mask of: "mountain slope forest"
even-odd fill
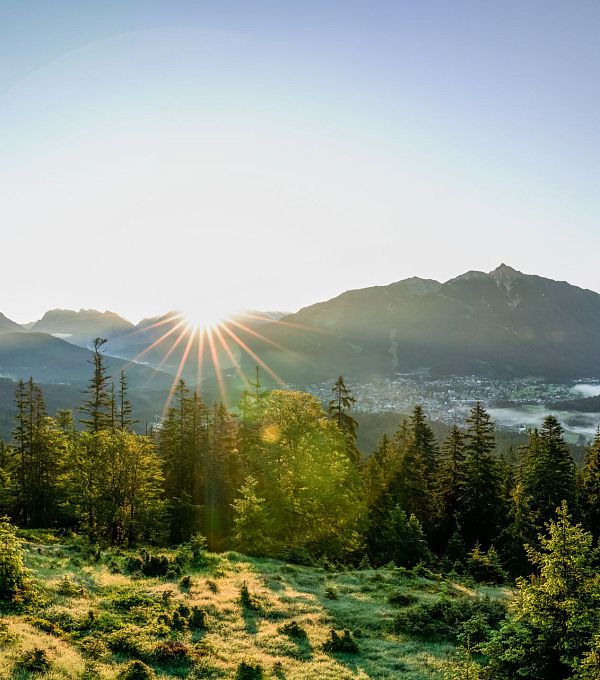
[[[464,429],[455,427],[439,442],[419,404],[391,437],[386,434],[366,461],[358,453],[352,393],[340,376],[325,410],[316,398],[301,392],[264,389],[259,379],[243,394],[235,414],[219,403],[209,406],[181,380],[173,393],[161,424],[145,435],[136,434],[126,375],[112,383],[99,339],[92,353],[91,376],[80,406],[80,428],[69,409],[49,415],[42,389],[32,380],[16,383],[16,416],[12,438],[0,445],[0,580],[1,677],[122,677],[395,677],[404,672],[415,678],[594,678],[598,666],[600,618],[597,539],[600,531],[600,435],[588,446],[583,462],[576,466],[557,420],[549,415],[521,449],[498,455],[492,420],[480,403],[474,404]]]

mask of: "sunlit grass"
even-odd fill
[[[322,568],[291,565],[275,560],[251,558],[234,553],[207,554],[202,567],[185,570],[191,581],[185,588],[175,579],[134,577],[122,572],[127,557],[123,554],[103,553],[98,562],[69,545],[28,544],[27,561],[40,588],[41,608],[2,616],[9,632],[8,641],[0,642],[0,680],[30,677],[15,670],[26,651],[36,648],[45,650],[51,665],[46,678],[115,678],[135,654],[107,650],[94,660],[86,650],[85,636],[69,630],[70,623],[92,616],[105,627],[88,636],[109,644],[111,631],[126,626],[142,650],[151,650],[166,636],[185,643],[193,655],[193,663],[184,667],[154,664],[158,677],[200,677],[233,678],[239,664],[244,660],[261,665],[265,678],[283,678],[287,680],[403,677],[408,680],[441,679],[452,664],[453,646],[445,642],[425,641],[394,633],[391,624],[399,607],[387,602],[390,594],[399,589],[421,600],[444,592],[470,598],[476,591],[462,584],[415,577],[396,569],[354,570],[329,573]],[[160,632],[152,605],[118,609],[115,603],[134,596],[157,604],[169,599],[171,611],[182,604],[202,607],[207,615],[207,631]],[[331,629],[351,629],[359,646],[359,654],[335,654],[322,651]],[[300,639],[284,634],[281,626],[293,620],[305,631],[307,637]],[[254,606],[245,608],[239,597],[245,583]],[[499,589],[486,589],[491,596],[505,598],[511,594]],[[54,634],[35,626],[57,625]]]

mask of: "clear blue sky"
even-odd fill
[[[35,319],[51,306],[111,308],[135,319],[174,307],[218,313],[242,306],[267,309],[294,309],[350,288],[386,283],[413,275],[443,280],[469,269],[491,269],[503,260],[517,268],[600,290],[600,124],[600,3],[583,1],[425,2],[378,1],[224,2],[76,2],[15,0],[0,3],[0,219],[2,246],[0,311],[20,321]]]

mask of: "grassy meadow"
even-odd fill
[[[233,552],[221,554],[203,553],[196,561],[173,551],[159,551],[171,565],[183,565],[162,576],[146,576],[132,569],[139,552],[99,551],[76,539],[59,539],[49,532],[24,533],[24,545],[34,591],[33,601],[0,612],[0,680],[40,677],[52,679],[173,677],[302,680],[308,679],[379,678],[430,679],[452,677],[460,653],[451,635],[420,629],[417,621],[410,632],[403,632],[397,617],[429,602],[455,603],[459,609],[479,601],[505,602],[512,594],[508,590],[443,579],[428,572],[390,568],[336,571],[244,556]]]

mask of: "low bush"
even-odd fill
[[[296,639],[307,639],[307,634],[304,628],[299,625],[296,620],[291,621],[286,623],[279,627],[278,630],[280,633]]]
[[[359,651],[358,646],[350,630],[346,629],[340,634],[335,630],[331,628],[329,636],[323,647],[324,651],[336,653],[356,654]]]
[[[152,658],[158,665],[179,666],[187,666],[191,664],[193,660],[190,648],[186,643],[182,642],[169,640],[157,644],[152,651]]]
[[[19,671],[33,674],[34,673],[45,674],[50,670],[51,662],[46,651],[40,648],[34,647],[34,648],[25,652],[16,665],[16,670]]]
[[[469,575],[478,583],[500,584],[506,582],[508,577],[506,573],[503,569],[497,552],[493,546],[486,552],[482,551],[479,545],[476,545],[469,554],[467,559],[466,570]]]
[[[154,671],[145,663],[139,660],[134,660],[127,665],[117,676],[118,680],[152,680],[156,677]]]
[[[194,606],[191,611],[188,621],[188,625],[191,630],[199,631],[207,629],[207,616],[205,611],[201,608],[197,606]]]
[[[406,607],[415,604],[419,599],[413,594],[399,590],[391,593],[388,597],[388,602],[393,605],[402,607]]]
[[[236,680],[262,680],[264,676],[262,666],[258,663],[255,664],[251,662],[242,661],[239,665],[235,676]]]
[[[244,609],[252,610],[257,611],[260,607],[258,601],[255,596],[251,594],[247,586],[246,582],[243,583],[240,589],[240,595],[239,599],[240,603]]]
[[[166,576],[171,577],[180,574],[181,570],[181,566],[177,561],[162,553],[151,553],[143,549],[139,555],[130,557],[127,563],[127,568],[130,573],[139,572],[145,576],[150,577],[162,577]]]
[[[474,599],[463,598],[456,600],[451,600],[443,596],[431,601],[423,601],[403,609],[397,616],[394,623],[395,631],[418,636],[440,638],[456,642],[466,623],[478,615],[491,629],[497,628],[500,622],[504,618],[505,610],[501,604],[484,598]]]

